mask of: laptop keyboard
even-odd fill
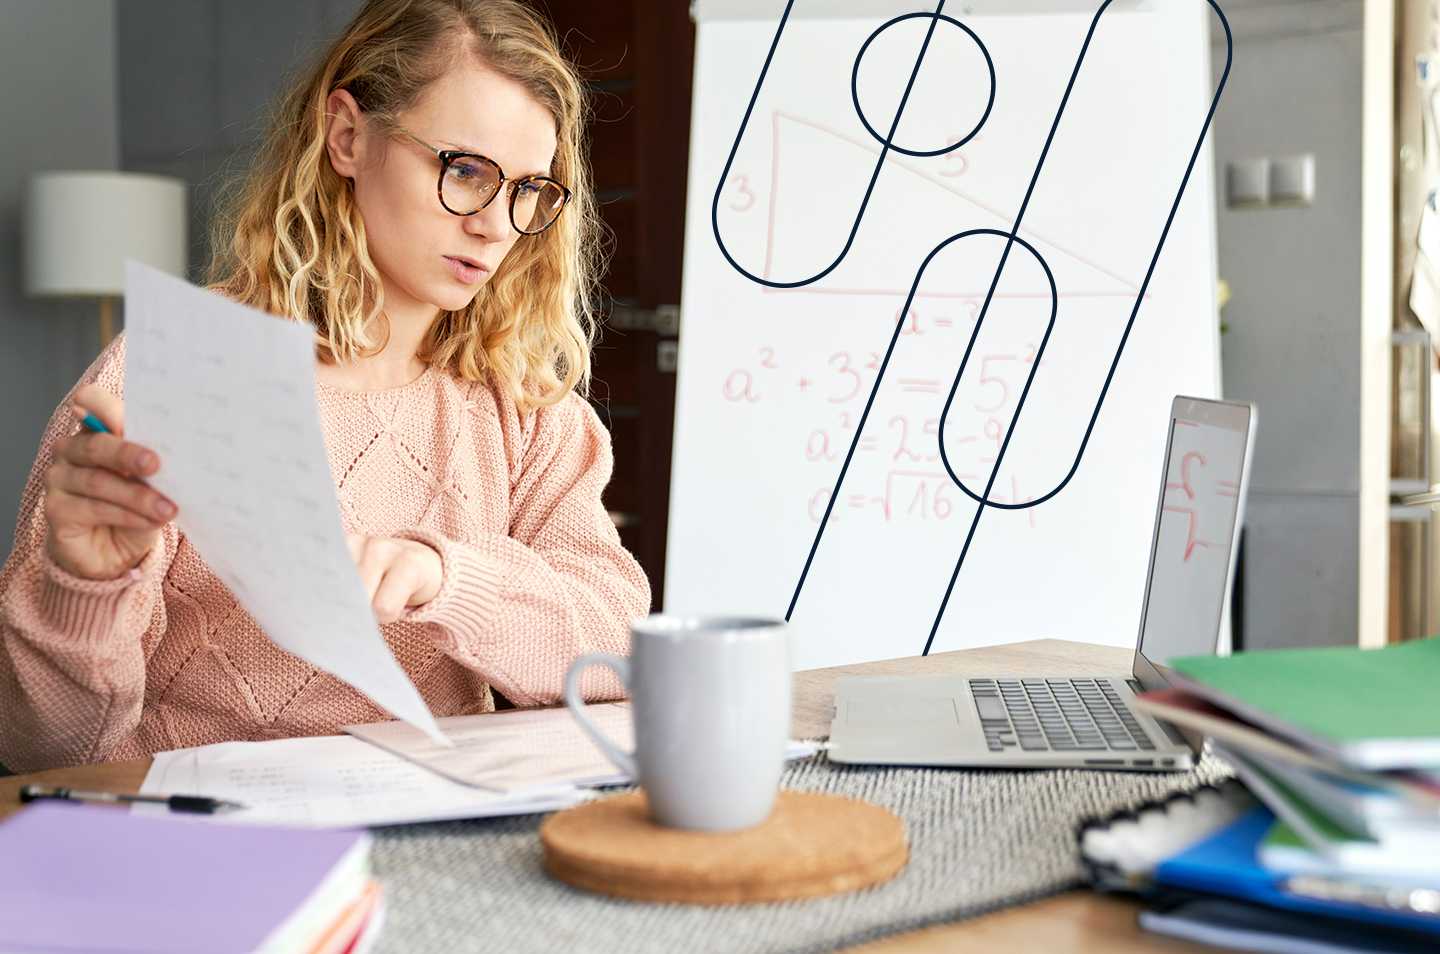
[[[1154,751],[1155,745],[1107,680],[1090,679],[968,679],[972,694],[990,751],[1013,749],[1028,751]]]

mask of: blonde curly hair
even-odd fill
[[[368,119],[389,128],[458,57],[469,55],[523,86],[555,119],[557,143],[551,174],[572,189],[573,197],[558,220],[545,232],[520,239],[466,309],[441,312],[422,343],[419,358],[466,381],[493,376],[523,410],[556,403],[572,390],[587,392],[606,236],[594,200],[584,138],[591,107],[583,81],[561,53],[552,26],[519,0],[369,0],[325,54],[280,100],[258,158],[238,187],[222,201],[215,221],[207,285],[236,301],[315,326],[319,359],[336,363],[376,353],[386,345],[369,328],[385,307],[380,276],[368,252],[365,228],[347,181],[332,169],[325,146],[327,96],[338,87],[350,91]]]

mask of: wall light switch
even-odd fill
[[[1272,204],[1307,205],[1313,203],[1315,186],[1315,160],[1312,154],[1272,159],[1269,165],[1269,199]]]
[[[1227,206],[1233,208],[1261,206],[1267,203],[1269,192],[1269,160],[1264,158],[1237,160],[1227,163],[1226,186]]]

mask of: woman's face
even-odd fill
[[[520,236],[510,222],[510,183],[484,208],[470,216],[453,215],[440,204],[436,188],[441,166],[439,158],[408,138],[388,135],[374,124],[367,125],[347,90],[336,90],[329,99],[332,122],[327,144],[336,172],[353,180],[356,201],[364,222],[369,254],[382,276],[388,313],[464,309],[493,274]],[[557,144],[553,117],[519,84],[466,57],[429,86],[413,107],[399,116],[400,126],[435,147],[478,153],[496,161],[508,179],[548,174]]]

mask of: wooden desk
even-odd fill
[[[1076,891],[980,917],[888,938],[853,949],[854,954],[915,954],[926,952],[1044,951],[1048,954],[1155,952],[1159,954],[1199,954],[1212,948],[1155,937],[1140,930],[1136,924],[1137,905],[1087,892]],[[1111,674],[1130,671],[1130,650],[1050,639],[796,673],[792,735],[797,738],[828,737],[835,679],[841,675],[1044,673]],[[125,792],[137,792],[149,767],[149,758],[47,771],[0,779],[0,818],[19,809],[18,790],[22,784],[42,783]]]

